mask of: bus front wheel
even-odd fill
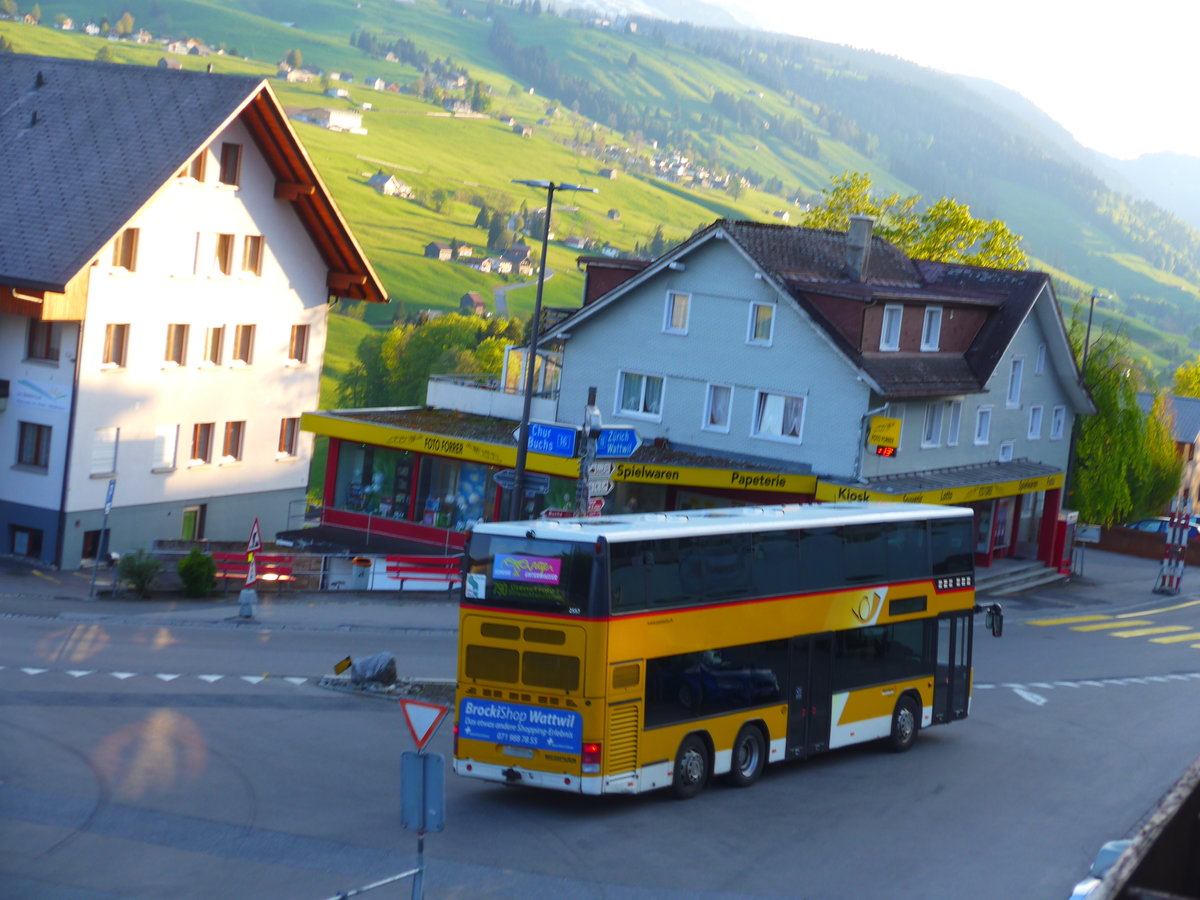
[[[894,752],[904,752],[911,748],[916,739],[920,724],[918,707],[911,696],[903,696],[897,703],[893,713],[890,735],[888,741],[889,748]]]
[[[676,797],[680,799],[689,799],[697,795],[705,786],[708,780],[710,771],[710,759],[707,745],[701,737],[693,734],[688,736],[682,741],[675,759],[672,788]]]
[[[748,787],[756,782],[761,775],[765,766],[766,750],[762,731],[754,725],[744,725],[739,732],[734,744],[732,752],[731,769],[727,777],[728,784],[738,787]]]

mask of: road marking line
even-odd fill
[[[1053,685],[1049,683],[1039,682],[1034,683],[1030,683],[1030,687],[1035,687],[1043,689],[1052,689]]]
[[[136,673],[124,672],[112,672],[108,674],[110,674],[114,677],[123,680],[133,677],[137,674]]]
[[[1191,601],[1167,607],[1153,610],[1145,610],[1134,613],[1129,613],[1118,615],[1114,618],[1126,618],[1151,615],[1192,607],[1200,605],[1200,600],[1193,600]]]
[[[1025,624],[1037,626],[1045,626],[1062,625],[1105,620],[1111,618],[1106,615],[1085,615],[1081,616],[1051,619],[1032,620],[1025,623]]]
[[[1149,635],[1160,634],[1175,633],[1189,630],[1184,626],[1156,626],[1158,627],[1141,628],[1125,631],[1116,631],[1110,632],[1111,636],[1122,638],[1144,637]]]
[[[92,674],[93,674],[95,670],[67,670],[67,674],[77,678]]]
[[[61,584],[61,581],[38,570],[35,569],[31,571],[33,575],[55,584]]]
[[[40,668],[34,668],[24,667],[20,670],[28,675],[35,675],[43,673],[48,670]]]
[[[196,676],[199,678],[211,684],[216,682],[224,677],[223,675],[215,675],[209,674],[207,675],[202,675]]]
[[[1071,630],[1082,632],[1088,632],[1127,628],[1134,625],[1144,625],[1148,626],[1154,624],[1152,620],[1134,620],[1125,622],[1111,621],[1100,624],[1090,625],[1084,625],[1073,627]]]
[[[1043,706],[1048,702],[1046,698],[1038,694],[1022,689],[1015,689],[1015,693],[1021,698],[1031,703],[1036,706]]]
[[[155,675],[155,677],[165,682],[169,682],[174,680],[180,677],[180,674],[170,674],[160,673]]]
[[[284,680],[289,682],[296,686],[302,685],[308,681],[308,678],[294,677],[285,677]]]
[[[1055,682],[1054,684],[1057,686],[1074,688],[1078,688],[1079,684],[1075,682]]]
[[[1185,634],[1178,634],[1166,637],[1151,638],[1151,642],[1168,644],[1169,643],[1176,643],[1191,640],[1196,640],[1200,639],[1200,633],[1194,632],[1190,632]]]
[[[1089,686],[1102,687],[1103,685],[1101,682],[1093,680],[1082,680],[1078,684]]]
[[[266,676],[241,676],[242,680],[246,681],[252,684],[257,684],[265,680]]]

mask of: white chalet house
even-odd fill
[[[906,500],[971,506],[976,511],[979,562],[1010,555],[1048,561],[1060,510],[1073,421],[1095,408],[1082,387],[1050,279],[1043,273],[912,260],[873,232],[870,218],[856,217],[848,233],[721,219],[647,266],[616,269],[602,260],[590,260],[584,307],[546,331],[545,348],[562,350],[557,420],[577,423],[593,386],[605,425],[631,426],[654,451],[653,465],[618,467],[614,477],[660,485],[662,494],[642,498],[639,508],[680,508],[688,471],[668,465],[672,451],[815,478],[811,500]],[[686,502],[722,505],[748,502],[734,493],[710,492],[707,499],[690,490]]]
[[[299,416],[317,406],[328,306],[337,297],[384,302],[385,292],[294,133],[267,82],[253,78],[8,54],[0,55],[0,192],[7,212],[0,220],[0,529],[0,551],[68,569],[106,549],[124,553],[162,539],[244,540],[257,517],[266,536],[284,528],[304,501],[312,443],[299,429]],[[114,481],[107,549],[100,542],[105,502]]]

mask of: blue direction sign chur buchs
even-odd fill
[[[595,454],[597,458],[625,458],[631,456],[642,443],[634,428],[630,427],[605,427],[600,432],[596,441],[596,450]]]
[[[575,427],[530,421],[529,425],[527,451],[549,455],[570,458],[575,456],[577,431]],[[520,428],[513,432],[514,441],[520,441]]]

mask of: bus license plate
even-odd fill
[[[529,748],[525,748],[509,746],[504,746],[501,751],[503,755],[508,756],[526,759],[532,759],[534,756],[534,751]]]

